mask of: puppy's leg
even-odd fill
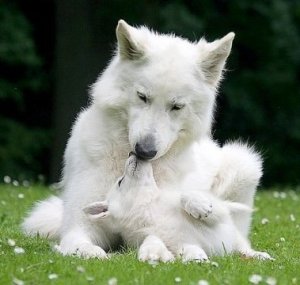
[[[252,248],[249,241],[242,235],[238,232],[237,231],[236,250],[237,251],[242,254],[243,257],[248,258],[252,258],[262,260],[274,260],[267,252],[263,252],[257,251],[253,249]]]
[[[221,150],[221,165],[214,182],[212,190],[218,196],[223,199],[232,201],[242,203],[252,208],[255,192],[262,174],[262,160],[260,155],[246,145],[239,143],[230,143],[223,146]],[[246,237],[248,236],[251,222],[251,212],[245,212],[239,213],[233,213],[233,218],[236,225],[240,232]]]
[[[204,250],[199,246],[190,244],[183,244],[179,249],[179,250],[177,254],[181,257],[183,262],[187,262],[191,261],[198,262],[203,262],[208,260],[208,257]]]
[[[193,216],[196,219],[202,219],[206,218],[212,213],[213,209],[213,207],[211,199],[210,199],[208,194],[203,193],[194,191],[187,191],[181,195],[181,197],[180,201],[182,209],[186,211],[189,215]]]
[[[174,256],[173,255],[167,248],[164,243],[161,239],[154,235],[150,235],[145,238],[145,239],[141,245],[138,252],[138,256],[139,260],[144,261],[157,261],[168,262],[174,260]]]

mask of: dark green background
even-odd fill
[[[281,184],[290,185],[298,185],[300,181],[299,171],[300,167],[300,107],[300,1],[276,0],[264,1],[258,0],[220,1],[197,0],[189,1],[179,1],[113,0],[107,1],[85,0],[61,1],[39,0],[9,0],[0,2],[0,177],[8,175],[16,179],[27,179],[36,180],[39,174],[44,174],[49,182],[57,181],[60,174],[63,150],[68,137],[71,125],[78,111],[88,104],[88,86],[94,82],[100,72],[106,65],[115,46],[115,27],[118,19],[122,18],[134,25],[145,24],[160,32],[172,32],[196,41],[203,35],[210,41],[232,31],[236,33],[233,50],[227,65],[228,71],[220,90],[214,128],[214,136],[220,143],[239,138],[252,144],[263,153],[265,160],[264,186]]]

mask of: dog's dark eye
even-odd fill
[[[145,103],[149,102],[148,101],[148,99],[146,95],[140,92],[137,92],[138,97]]]
[[[174,111],[183,109],[185,105],[183,104],[175,104],[171,107],[171,111]]]
[[[118,184],[119,188],[124,178],[123,176],[120,180],[119,178]]]

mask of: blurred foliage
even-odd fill
[[[42,69],[42,59],[38,54],[33,39],[31,25],[20,10],[12,3],[0,3],[0,107],[0,173],[2,177],[8,174],[18,179],[35,177],[38,173],[43,172],[43,163],[40,157],[49,145],[49,130],[39,126],[40,122],[33,122],[37,117],[29,112],[41,108],[30,98],[44,90],[42,87],[45,82],[45,76]],[[30,103],[31,107],[27,107]]]
[[[300,90],[299,86],[300,80],[300,1],[273,0],[265,1],[256,0],[250,1],[214,1],[205,0],[201,1],[181,1],[169,2],[160,9],[161,23],[161,30],[177,33],[194,40],[204,34],[210,40],[220,37],[232,30],[237,34],[229,60],[226,79],[221,86],[218,101],[214,136],[222,145],[226,140],[240,139],[255,145],[258,150],[262,152],[265,160],[265,172],[263,181],[265,185],[284,184],[296,185],[300,183],[299,171],[300,167]]]
[[[298,173],[300,168],[300,118],[299,114],[300,96],[300,2],[295,0],[239,1],[213,0],[179,0],[129,1],[114,0],[110,1],[89,1],[94,36],[93,41],[115,42],[114,27],[119,18],[123,18],[131,24],[146,24],[159,31],[174,33],[195,41],[204,35],[209,41],[221,37],[232,30],[236,33],[232,54],[229,58],[227,76],[220,89],[214,131],[214,136],[221,144],[228,140],[240,138],[253,144],[263,153],[265,160],[265,176],[263,181],[265,185],[280,184],[300,184],[300,178]],[[21,1],[14,0],[0,4],[0,94],[1,109],[0,122],[0,175],[9,174],[35,175],[41,172],[47,172],[47,159],[40,159],[45,157],[45,151],[50,149],[49,133],[51,117],[44,118],[45,113],[50,114],[49,106],[54,100],[53,95],[46,90],[51,82],[52,66],[44,66],[45,54],[54,46],[42,44],[48,35],[41,33],[35,38],[31,29],[40,25],[41,18],[26,19],[27,11]],[[39,96],[44,97],[49,94],[47,105]],[[37,48],[41,46],[47,51],[40,54]],[[98,27],[103,33],[98,35]]]
[[[265,159],[265,172],[264,181],[270,185],[276,183],[299,184],[300,154],[299,150],[300,142],[300,124],[299,115],[300,93],[299,85],[300,65],[300,37],[299,29],[300,25],[299,17],[300,7],[299,1],[288,1],[275,0],[271,1],[240,1],[235,3],[231,2],[226,6],[230,15],[238,15],[238,17],[229,17],[230,21],[229,26],[236,31],[237,35],[229,68],[233,68],[228,74],[229,79],[224,84],[224,97],[220,99],[219,115],[217,119],[216,131],[216,137],[225,140],[231,137],[235,138],[240,137],[247,139],[251,142],[257,142],[257,148],[263,152]]]

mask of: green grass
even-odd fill
[[[285,197],[274,198],[274,191],[261,192],[257,195],[256,204],[257,210],[254,214],[251,238],[254,248],[268,252],[277,259],[273,261],[262,261],[242,259],[238,256],[214,257],[210,260],[217,262],[218,266],[211,264],[183,264],[178,261],[170,264],[159,264],[155,266],[137,261],[135,252],[129,251],[122,253],[113,253],[109,260],[84,260],[73,257],[63,257],[52,251],[53,243],[41,238],[29,238],[20,233],[19,226],[22,218],[33,202],[49,195],[52,191],[44,187],[38,186],[29,188],[0,185],[0,285],[13,284],[14,277],[28,284],[109,284],[109,280],[115,276],[118,284],[197,284],[200,279],[206,280],[211,284],[251,284],[248,280],[251,275],[256,274],[261,275],[263,279],[262,284],[267,284],[265,281],[267,277],[273,277],[277,280],[277,284],[300,284],[300,196],[288,190]],[[13,239],[17,246],[24,248],[25,254],[14,254],[14,247],[8,245],[8,239]],[[58,275],[57,279],[50,280],[48,276],[53,273]],[[270,222],[263,225],[260,220],[267,218]],[[20,193],[24,193],[24,199],[18,197]],[[181,281],[175,282],[175,277],[180,277]],[[291,213],[295,218],[295,222],[290,219]],[[83,268],[78,270],[79,265]]]

